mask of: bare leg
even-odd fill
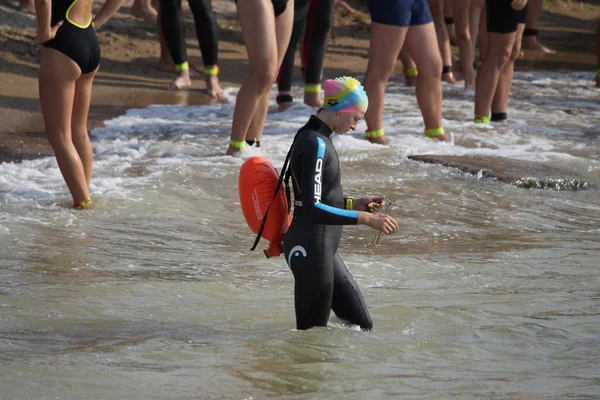
[[[39,87],[40,101],[45,124],[46,133],[50,144],[54,150],[58,165],[72,196],[74,203],[81,203],[90,199],[89,190],[84,167],[82,160],[73,142],[71,128],[76,82],[81,75],[81,70],[72,60],[62,53],[50,48],[43,48],[40,70]]]
[[[452,45],[456,45],[457,41],[453,17],[453,5],[452,7],[453,0],[444,0],[444,18],[450,42]]]
[[[131,13],[135,16],[144,20],[152,24],[156,24],[157,20],[157,11],[152,5],[150,0],[135,0],[131,8]]]
[[[363,83],[369,99],[369,106],[365,114],[365,119],[368,131],[373,132],[383,129],[383,112],[385,96],[385,91],[389,78],[392,74],[399,54],[407,35],[408,27],[402,27],[379,24],[372,21],[371,28],[371,36],[369,50],[369,60]],[[370,138],[371,142],[386,144],[390,141],[384,136],[376,138]],[[439,73],[441,76],[441,67]]]
[[[474,45],[470,33],[469,24],[471,0],[453,0],[453,10],[455,23],[455,27],[459,48],[461,69],[465,82],[465,88],[469,88],[474,86],[475,75],[473,66],[474,54]]]
[[[256,141],[260,142],[262,136],[262,132],[268,111],[269,92],[267,92],[258,99],[258,103],[247,133],[246,139],[250,141]]]
[[[232,126],[231,140],[238,142],[260,138],[266,117],[266,109],[263,98],[268,96],[271,85],[275,82],[279,66],[289,42],[293,23],[293,1],[289,2],[285,12],[275,20],[273,7],[270,0],[238,0],[237,7],[243,35],[250,63],[250,71],[249,76],[240,89],[236,101]],[[239,149],[230,145],[226,153],[230,155],[238,153]],[[252,125],[252,135],[248,134]]]
[[[516,36],[510,57],[503,69],[501,73],[493,100],[491,108],[492,113],[506,113],[508,108],[508,103],[513,77],[515,60],[517,59],[521,50],[521,40],[523,32],[525,28],[525,24],[519,24],[517,30]],[[500,122],[506,123],[508,120],[501,120]]]
[[[433,129],[442,128],[442,93],[441,78],[442,62],[439,50],[437,44],[436,33],[432,22],[428,24],[415,26],[410,27],[406,36],[406,43],[419,71],[416,89],[417,100],[424,120],[425,129]],[[442,135],[436,138],[440,140],[447,140],[450,136]]]
[[[450,47],[450,43],[444,20],[444,0],[428,0],[432,15],[438,43],[442,59],[443,68],[442,73],[442,80],[453,84],[456,83],[453,75],[452,66],[452,55]]]
[[[480,54],[479,59],[481,62],[486,58],[489,47],[489,40],[487,30],[486,13],[486,9],[484,5],[481,9],[481,12],[479,22],[478,36],[479,38],[479,46]]]
[[[506,64],[508,63],[512,53],[517,32],[506,34],[501,34],[488,32],[489,44],[489,49],[486,57],[483,62],[477,75],[476,84],[475,117],[486,117],[490,115],[492,103],[498,84],[501,74]]]
[[[525,27],[526,31],[523,37],[523,42],[522,46],[524,49],[531,50],[540,51],[547,54],[552,54],[556,52],[539,43],[537,33],[539,21],[543,7],[543,0],[529,0],[529,7],[527,13]]]
[[[277,71],[279,70],[283,61],[289,42],[293,25],[293,10],[294,6],[293,1],[289,1],[285,12],[275,19],[275,26],[277,42]],[[260,142],[262,135],[268,109],[269,95],[268,89],[265,94],[261,99],[247,134],[247,139]],[[275,80],[273,80],[272,85]]]
[[[75,92],[71,125],[72,127],[72,141],[81,159],[84,170],[88,189],[92,176],[93,152],[90,140],[88,134],[88,118],[91,100],[91,95],[93,80],[96,74],[97,70],[93,72],[82,76],[75,82]]]
[[[400,52],[399,57],[402,63],[403,67],[403,74],[405,78],[405,86],[411,87],[416,85],[417,75],[418,71],[416,65],[413,60],[408,51],[407,46],[403,46]]]
[[[469,27],[471,38],[473,45],[474,49],[476,48],[480,30],[480,22],[483,14],[482,12],[485,7],[485,0],[472,0],[471,7],[469,13],[469,21],[470,19]],[[479,45],[480,49],[482,45],[480,40]],[[473,53],[475,61],[475,49]]]

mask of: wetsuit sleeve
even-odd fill
[[[301,194],[303,206],[307,214],[313,217],[315,223],[330,225],[356,225],[358,221],[358,212],[334,207],[321,203],[322,193],[326,187],[327,183],[324,179],[324,175],[326,151],[326,144],[324,140],[317,136],[312,136],[303,141],[302,171]]]

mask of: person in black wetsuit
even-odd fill
[[[368,105],[367,97],[362,86],[355,78],[344,77],[325,81],[325,103],[316,116],[312,116],[306,125],[299,130],[292,146],[289,166],[294,194],[294,213],[292,222],[285,236],[283,245],[285,257],[295,279],[295,304],[297,328],[301,330],[317,326],[326,326],[331,309],[340,318],[365,330],[372,329],[373,324],[359,288],[338,252],[343,225],[365,224],[386,234],[395,233],[398,228],[397,222],[388,215],[368,212],[370,204],[382,202],[383,196],[373,196],[356,199],[344,196],[341,181],[341,171],[337,154],[330,137],[334,132],[342,134],[355,129],[358,121],[363,117]]]
[[[196,33],[203,59],[206,88],[208,95],[217,99],[222,97],[223,91],[219,84],[218,76],[219,70],[218,65],[218,28],[215,15],[212,6],[212,0],[187,0],[194,18]],[[177,75],[176,79],[169,85],[169,89],[175,90],[189,88],[192,84],[190,76],[190,68],[187,58],[182,11],[181,0],[160,0],[160,28],[164,36],[166,45],[174,62]]]
[[[99,67],[101,54],[95,31],[107,21],[122,6],[123,0],[107,0],[94,18],[92,14],[92,0],[52,0],[48,1],[36,0],[35,5],[38,26],[36,41],[42,44],[39,80],[39,96],[47,138],[54,151],[59,168],[71,193],[74,209],[87,209],[92,204],[89,187],[92,175],[93,151],[89,138],[87,126],[93,81]]]
[[[318,108],[322,105],[321,94],[321,79],[327,43],[327,38],[332,25],[333,17],[334,0],[295,0],[294,21],[291,39],[280,69],[277,80],[279,93],[277,97],[278,109],[282,111],[290,107],[293,101],[291,94],[292,79],[296,49],[300,38],[304,33],[304,41],[302,55],[304,70],[304,103],[312,107]]]
[[[236,98],[231,130],[229,145],[226,151],[226,155],[237,155],[242,152],[246,145],[259,147],[268,110],[270,88],[276,80],[278,71],[289,43],[293,25],[293,1],[288,8],[288,0],[236,0],[238,14],[249,61],[249,75],[240,88]]]

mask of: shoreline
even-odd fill
[[[159,48],[156,28],[130,15],[132,0],[128,0],[118,13],[98,34],[103,56],[100,70],[95,80],[89,118],[89,130],[103,126],[103,122],[122,114],[129,108],[145,107],[152,104],[172,104],[195,105],[210,104],[216,102],[204,93],[203,75],[196,75],[191,90],[181,91],[169,91],[165,89],[174,75],[156,70]],[[7,21],[0,29],[0,162],[18,162],[22,160],[53,155],[46,139],[38,97],[39,46],[35,42],[35,16],[18,11],[17,2],[0,4],[0,19]],[[600,5],[587,1],[558,0],[553,2],[543,13],[540,21],[541,41],[558,53],[549,55],[525,50],[525,57],[517,61],[516,70],[589,71],[591,78],[596,68],[595,41],[595,27],[600,16]],[[369,40],[368,15],[360,5],[349,2],[360,14],[352,15],[340,10],[336,11],[332,37],[326,54],[324,70],[327,77],[344,74],[361,75],[366,71]],[[214,0],[213,4],[220,29],[219,56],[220,76],[222,87],[238,87],[243,81],[248,65],[234,3],[226,0]],[[200,53],[192,26],[192,17],[184,6],[187,48],[190,62],[202,66]],[[300,71],[297,67],[294,79],[300,79]],[[397,73],[402,70],[398,62]]]

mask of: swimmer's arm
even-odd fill
[[[116,13],[123,4],[125,0],[107,0],[102,7],[98,12],[94,18],[93,23],[94,29],[98,30],[105,23]]]
[[[325,190],[323,183],[326,155],[326,150],[324,141],[317,137],[313,137],[308,140],[302,142],[303,148],[299,149],[302,153],[303,158],[302,185],[301,189],[303,206],[313,218],[315,223],[330,225],[356,225],[359,220],[359,212],[334,207],[322,203],[322,194]]]
[[[38,26],[36,40],[40,43],[44,43],[54,37],[56,33],[52,34],[51,19],[51,0],[35,0],[35,9]],[[62,21],[56,26],[59,27],[62,25]]]

